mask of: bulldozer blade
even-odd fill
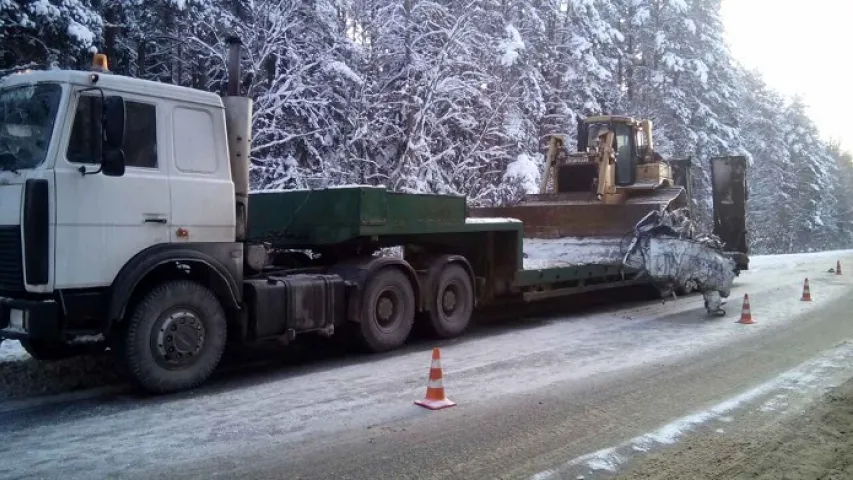
[[[619,203],[611,204],[592,198],[587,194],[551,194],[529,195],[519,204],[507,206],[471,209],[469,213],[471,217],[505,217],[514,218],[523,222],[525,238],[602,237],[623,237],[632,233],[635,225],[652,211],[663,209],[673,209],[687,206],[685,189],[676,188],[663,188],[648,192],[636,192]]]

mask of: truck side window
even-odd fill
[[[158,168],[157,149],[156,107],[154,105],[130,101],[126,101],[126,134],[123,148],[127,167],[152,168]],[[96,164],[100,162],[95,153],[100,151],[99,145],[94,142],[101,142],[96,136],[94,126],[100,121],[101,107],[101,97],[87,95],[80,98],[77,106],[66,158],[71,162]]]
[[[100,97],[86,96],[81,96],[78,102],[66,157],[69,161],[75,163],[85,163],[96,164],[101,162],[96,157],[100,151],[97,144],[96,131],[93,127],[100,121],[101,107],[100,109],[101,101]]]
[[[215,136],[212,115],[204,110],[182,107],[176,107],[173,112],[173,126],[174,130],[173,137],[174,156],[177,169],[183,172],[208,174],[216,172],[218,165],[217,143],[213,140]]]
[[[126,102],[126,132],[124,144],[124,149],[127,167],[158,168],[157,147],[156,108],[154,105],[134,102]]]

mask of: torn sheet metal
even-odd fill
[[[633,239],[623,260],[624,265],[641,270],[660,286],[672,288],[695,286],[705,297],[705,308],[712,314],[722,314],[722,298],[727,298],[730,294],[737,269],[736,263],[723,252],[722,245],[718,238],[708,235],[697,236],[692,223],[682,211],[673,212],[652,212],[636,225]]]

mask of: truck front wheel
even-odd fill
[[[196,387],[208,378],[218,365],[224,351],[227,337],[227,324],[224,311],[215,295],[202,285],[189,281],[173,281],[161,285],[148,292],[133,310],[125,325],[124,334],[119,338],[117,352],[119,360],[124,364],[133,382],[144,389],[156,393],[172,392]]]
[[[400,270],[393,268],[385,268],[375,273],[368,281],[363,291],[361,302],[361,337],[368,348],[374,352],[388,351],[399,347],[406,341],[413,327],[416,306],[413,288],[408,278]]]

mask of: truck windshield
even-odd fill
[[[44,162],[51,137],[61,94],[61,87],[56,84],[37,84],[0,89],[0,170],[13,170],[33,168]]]

